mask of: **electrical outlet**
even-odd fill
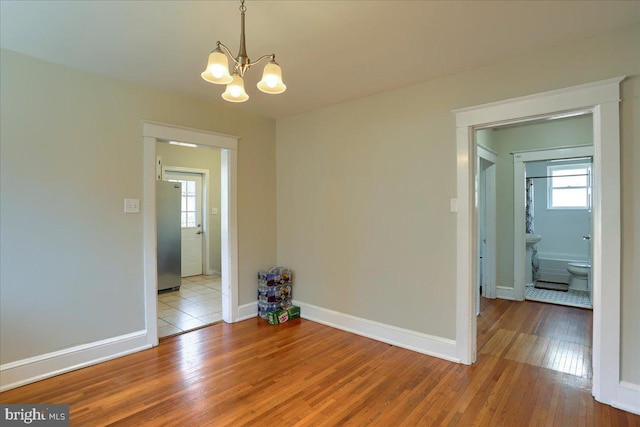
[[[127,213],[139,213],[140,211],[140,199],[125,199],[124,202],[124,212]]]

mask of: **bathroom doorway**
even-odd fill
[[[576,112],[569,117],[563,116],[551,117],[520,123],[489,127],[475,131],[477,166],[477,187],[478,219],[482,219],[487,203],[483,195],[483,165],[487,164],[487,152],[493,152],[496,178],[496,199],[487,206],[495,205],[497,230],[495,240],[496,250],[495,281],[494,279],[495,292],[486,294],[487,297],[521,301],[525,299],[525,285],[532,283],[526,277],[530,267],[525,260],[529,244],[525,242],[526,214],[526,173],[525,166],[527,162],[544,161],[593,156],[593,124],[592,115],[587,112]],[[589,261],[585,255],[569,260],[572,256],[566,251],[561,254],[557,252],[549,256],[553,259],[564,259],[568,261]],[[477,242],[482,243],[485,238],[483,228],[479,225],[477,231]],[[536,199],[542,203],[546,198],[545,186],[536,185],[536,189],[545,191],[544,195]],[[478,271],[478,276],[484,276],[484,256]],[[579,236],[590,235],[587,229]],[[547,211],[546,205],[539,212]]]
[[[525,268],[525,299],[535,301],[583,308],[592,309],[590,274],[592,257],[591,249],[592,221],[592,156],[580,157],[570,157],[573,150],[579,155],[592,151],[592,145],[575,150],[567,149],[561,150],[564,157],[556,158],[554,149],[532,153],[538,160],[524,162],[525,202],[525,229],[526,235]],[[516,223],[514,234],[522,224]],[[514,172],[521,172],[519,167],[514,167]],[[514,174],[514,180],[523,178]],[[523,199],[520,193],[516,203]],[[522,186],[515,186],[517,191]]]

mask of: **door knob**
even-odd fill
[[[591,240],[591,236],[590,235],[586,235],[581,238],[586,241],[587,241]]]

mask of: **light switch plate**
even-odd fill
[[[217,215],[218,213],[218,208],[211,208],[211,215]]]
[[[140,211],[140,199],[125,199],[124,202],[124,212],[127,213],[139,213]]]

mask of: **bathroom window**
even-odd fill
[[[591,203],[591,163],[586,163],[574,164],[567,165],[556,165],[547,167],[548,199],[547,203],[548,209],[590,209]]]

